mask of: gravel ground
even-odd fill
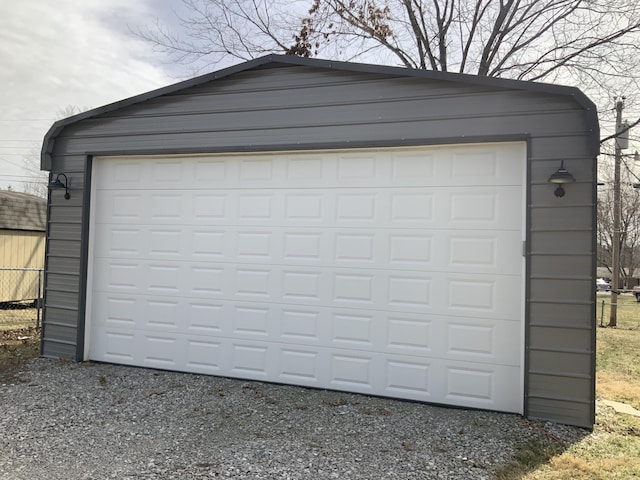
[[[0,385],[0,479],[186,479],[195,478],[296,479],[490,479],[495,467],[509,460],[517,444],[544,435],[514,415],[436,407],[423,404],[349,394],[221,378],[90,363],[77,364],[37,358],[28,365],[19,383]],[[534,424],[569,443],[584,437],[588,431],[549,423]]]

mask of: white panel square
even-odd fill
[[[286,299],[315,300],[319,300],[320,273],[316,272],[295,272],[285,271],[283,274],[283,297]]]
[[[452,177],[470,177],[474,178],[483,177],[488,177],[492,178],[497,176],[497,158],[495,152],[486,151],[482,152],[469,152],[463,153],[459,152],[454,154],[451,163]]]
[[[110,218],[103,218],[102,221],[126,221],[139,220],[141,211],[139,206],[143,205],[143,200],[141,195],[129,194],[113,193],[111,199],[112,205]]]
[[[424,153],[398,153],[393,156],[392,163],[392,175],[394,179],[409,181],[412,183],[416,181],[420,181],[426,183],[433,180],[434,162],[432,154]]]
[[[234,333],[239,334],[259,335],[266,336],[267,334],[269,311],[267,308],[236,306],[235,327]]]
[[[271,209],[272,195],[261,195],[241,194],[239,197],[239,206],[238,210],[240,219],[268,219],[271,217],[272,207]]]
[[[431,262],[432,254],[432,240],[430,236],[422,235],[390,235],[390,252],[389,257],[391,262],[407,263],[412,264],[427,264]]]
[[[107,360],[116,361],[133,361],[133,352],[135,352],[134,343],[134,335],[107,331],[108,332],[104,332],[104,340],[105,344],[104,349],[104,354]]]
[[[187,340],[187,365],[197,371],[214,372],[220,371],[221,344],[215,341],[195,340]]]
[[[105,323],[113,326],[132,327],[135,322],[133,318],[136,312],[136,300],[132,298],[106,297],[106,314]]]
[[[144,313],[147,320],[146,325],[153,327],[158,327],[163,328],[172,327],[176,327],[180,317],[178,309],[178,305],[176,301],[168,300],[147,300]]]
[[[426,222],[433,218],[433,200],[432,195],[427,193],[421,194],[393,194],[391,200],[392,204],[391,209],[391,220],[394,221]]]
[[[352,385],[359,388],[366,387],[370,387],[371,375],[371,368],[370,370],[371,359],[365,356],[345,355],[334,354],[332,357],[331,373],[332,371],[332,383],[339,384],[345,386]]]
[[[338,177],[342,179],[373,179],[376,175],[376,161],[373,152],[370,156],[351,156],[343,157],[338,160]]]
[[[181,205],[183,198],[181,194],[153,194],[151,197],[151,219],[156,220],[161,220],[172,219],[179,223],[182,215]]]
[[[181,161],[167,161],[157,160],[153,163],[152,170],[152,180],[160,182],[179,182],[182,178],[182,170],[183,166]]]
[[[371,194],[339,194],[337,197],[337,220],[349,220],[353,221],[364,220],[375,220],[376,208],[375,195]]]
[[[449,367],[446,373],[446,397],[467,397],[476,400],[490,400],[494,397],[493,386],[493,377],[494,373],[491,371]]]
[[[172,256],[178,256],[181,252],[181,239],[183,235],[182,232],[173,230],[158,230],[153,228],[149,230],[150,239],[149,252],[151,255]]]
[[[287,260],[299,260],[303,259],[320,260],[320,244],[321,234],[317,233],[284,233],[284,258]]]
[[[287,309],[282,311],[281,324],[281,337],[290,339],[294,341],[299,340],[317,340],[319,328],[319,313],[314,311],[304,311],[291,309]]]
[[[238,269],[236,275],[236,283],[237,293],[244,296],[267,297],[269,296],[268,292],[269,286],[270,274],[270,270]]]
[[[110,263],[107,267],[109,271],[108,279],[108,287],[110,288],[122,290],[136,290],[138,286],[136,283],[137,281],[137,275],[138,265],[131,263],[126,264],[124,263]]]
[[[225,179],[226,175],[226,166],[224,160],[198,160],[195,164],[195,181],[221,181]]]
[[[291,180],[297,180],[308,179],[319,180],[322,178],[323,170],[323,162],[322,158],[294,158],[288,159],[287,166],[287,178]]]
[[[493,222],[497,220],[497,199],[495,194],[453,194],[451,200],[451,220],[459,222]]]
[[[312,380],[317,381],[318,357],[317,352],[294,349],[283,349],[280,353],[280,377],[289,378],[298,378],[307,381]]]
[[[449,282],[449,306],[453,308],[490,311],[495,310],[496,304],[496,286],[494,281],[473,281],[453,280]]]
[[[345,343],[371,345],[371,338],[372,320],[371,316],[359,315],[335,314],[333,320],[333,340],[344,344]]]
[[[394,361],[389,360],[386,365],[387,367],[387,390],[403,393],[412,394],[416,393],[429,394],[429,365],[422,363]]]
[[[387,333],[388,345],[396,349],[407,350],[407,353],[414,353],[419,350],[425,353],[431,350],[431,337],[430,333],[431,325],[431,321],[394,317],[388,319],[388,329]]]
[[[162,337],[150,335],[145,337],[144,338],[144,346],[143,351],[145,352],[144,359],[144,363],[147,364],[161,366],[169,368],[175,364],[175,360],[177,353],[177,342],[175,338],[169,337]]]
[[[448,326],[447,345],[448,352],[456,354],[495,355],[494,350],[496,346],[494,343],[495,327],[490,326],[472,325],[450,322]]]
[[[253,159],[251,160],[242,160],[240,163],[240,180],[268,180],[272,179],[272,161],[269,159]]]
[[[374,235],[341,234],[336,234],[336,260],[361,261],[374,262]]]
[[[429,306],[431,301],[431,280],[418,277],[399,277],[393,276],[389,278],[388,290],[389,292],[389,305],[401,306],[420,307]]]
[[[497,246],[495,237],[488,238],[456,237],[451,237],[449,241],[450,243],[450,264],[458,266],[470,266],[474,265],[491,266],[495,266],[497,257]]]
[[[290,194],[285,196],[286,210],[286,218],[290,220],[313,220],[317,221],[321,220],[322,214],[322,195],[314,194]]]
[[[143,245],[140,241],[141,231],[137,228],[126,229],[114,227],[110,230],[109,253],[115,256],[122,254],[139,254],[139,248]]]
[[[367,275],[356,275],[336,274],[334,280],[334,299],[341,301],[359,303],[372,303],[373,276]]]
[[[225,233],[220,231],[201,231],[195,230],[192,234],[192,246],[191,255],[197,259],[205,260],[210,259],[220,258],[225,256],[225,245],[224,241]]]
[[[193,200],[193,210],[194,219],[199,220],[217,220],[225,218],[226,212],[226,195],[212,194],[195,194]]]
[[[149,291],[156,293],[167,294],[177,294],[179,291],[180,278],[179,277],[179,267],[170,265],[150,265],[148,275]]]
[[[271,258],[271,233],[262,232],[242,231],[237,234],[237,250],[239,258],[259,258],[267,260]]]
[[[233,345],[232,362],[232,372],[239,373],[246,373],[252,376],[257,375],[261,376],[266,374],[267,358],[267,348],[259,346],[236,344]]]
[[[192,266],[190,270],[190,287],[189,294],[196,296],[220,296],[223,292],[223,287],[225,284],[224,269],[222,268],[201,266]]]
[[[117,161],[113,163],[112,176],[114,183],[119,184],[125,184],[138,183],[143,180],[144,167],[140,161],[127,160],[128,161],[121,162]]]
[[[214,335],[221,332],[222,310],[222,306],[218,304],[194,303],[190,303],[187,315],[187,322],[189,330],[195,330],[202,331],[203,334]]]

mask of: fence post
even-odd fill
[[[41,328],[42,327],[41,322],[41,311],[43,294],[42,289],[42,281],[43,269],[38,270],[38,283],[36,305],[37,318],[36,327]]]

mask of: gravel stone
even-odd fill
[[[490,479],[495,468],[509,461],[517,445],[530,439],[552,435],[567,443],[578,441],[590,432],[581,429],[549,423],[523,421],[518,415],[440,407],[425,404],[353,394],[207,376],[94,363],[72,363],[42,358],[31,361],[22,374],[21,383],[0,385],[0,479],[33,480],[58,478],[71,479],[343,479]]]

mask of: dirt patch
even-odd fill
[[[0,331],[0,384],[16,383],[22,381],[19,374],[27,360],[38,357],[40,349],[40,330],[34,327],[29,327],[11,330]]]

